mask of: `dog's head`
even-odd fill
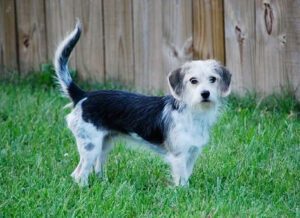
[[[229,95],[231,90],[230,86],[231,80],[231,73],[223,66],[215,60],[206,60],[202,61],[193,61],[186,63],[179,68],[169,73],[168,77],[168,81],[171,93],[176,100],[182,101],[188,105],[194,107],[194,106],[199,107],[199,105],[201,109],[208,109],[213,106],[218,102],[221,97],[225,97]]]

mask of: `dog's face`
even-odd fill
[[[226,68],[214,60],[205,60],[203,61],[192,61],[187,63],[183,65],[179,68],[169,73],[168,78],[168,82],[170,87],[171,93],[177,100],[182,101],[188,105],[192,107],[199,107],[203,110],[208,109],[215,105],[221,97],[225,97],[230,94],[230,90],[231,74]]]

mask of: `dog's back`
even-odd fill
[[[171,97],[169,96],[164,97],[152,96],[147,96],[123,91],[105,90],[87,93],[87,99],[82,104],[82,117],[86,122],[90,122],[98,128],[128,134],[134,133],[148,142],[156,144],[162,144],[165,139],[165,132],[167,128],[165,120],[163,117],[163,111],[165,106],[171,102]]]

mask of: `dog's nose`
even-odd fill
[[[208,99],[210,95],[210,92],[206,90],[202,92],[201,95],[203,98],[204,99]]]

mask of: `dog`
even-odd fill
[[[147,96],[140,94],[114,90],[84,91],[73,82],[68,69],[69,56],[79,39],[82,31],[81,22],[77,21],[75,28],[59,45],[56,51],[54,62],[57,79],[63,92],[72,102],[72,111],[66,118],[68,126],[75,137],[80,158],[79,164],[71,175],[76,182],[83,186],[88,185],[88,177],[93,169],[97,175],[101,176],[107,155],[111,149],[117,137],[123,137],[141,141],[162,156],[166,162],[170,165],[175,186],[186,186],[192,173],[195,162],[204,145],[208,143],[210,129],[217,119],[222,103],[222,99],[230,94],[231,73],[216,60],[196,60],[185,63],[177,69],[168,74],[167,79],[171,94],[164,96]]]

